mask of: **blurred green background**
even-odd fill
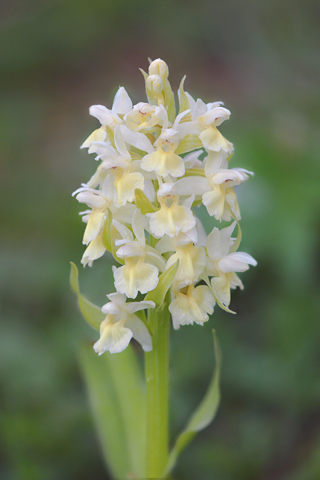
[[[171,84],[176,91],[182,76],[187,73],[186,91],[207,101],[223,100],[233,116],[220,130],[236,146],[232,165],[255,171],[255,176],[238,191],[242,217],[243,242],[241,248],[257,258],[259,266],[242,275],[246,290],[233,294],[231,307],[239,313],[235,317],[217,309],[207,326],[184,327],[172,334],[171,377],[172,431],[175,436],[205,391],[212,369],[212,326],[216,328],[224,356],[222,375],[222,403],[214,424],[199,435],[183,454],[175,472],[175,480],[211,479],[224,480],[318,480],[320,476],[320,404],[319,239],[320,235],[319,34],[320,5],[317,1],[182,0],[157,2],[110,0],[16,0],[0,2],[1,150],[1,333],[0,337],[1,435],[0,480],[106,480],[77,359],[78,344],[96,338],[81,318],[68,284],[69,260],[81,263],[83,225],[77,212],[82,209],[70,194],[93,173],[96,163],[78,146],[98,124],[87,112],[91,104],[111,105],[117,86],[124,85],[135,103],[145,100],[144,83],[138,67],[148,68],[147,58],[162,58],[169,64]],[[93,269],[80,270],[81,289],[100,306],[113,288],[108,257],[96,262]]]

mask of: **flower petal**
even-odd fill
[[[176,190],[179,195],[191,195],[193,194],[198,195],[202,195],[206,192],[212,188],[210,183],[208,179],[200,176],[190,176],[179,179],[175,182],[175,186]]]
[[[112,107],[112,112],[116,114],[121,114],[125,115],[126,114],[132,109],[132,102],[129,96],[124,87],[120,87],[115,95]]]
[[[105,221],[106,217],[105,213],[103,211],[97,210],[94,209],[90,215],[84,234],[83,241],[84,245],[89,243],[96,238],[99,233],[100,232]]]
[[[181,231],[186,232],[194,227],[196,223],[195,219],[190,209],[180,205],[174,204],[170,207],[167,207],[163,204],[160,210],[154,213],[148,214],[150,218],[150,229],[153,235],[157,238],[161,238],[166,234],[171,237],[173,237]]]
[[[256,266],[257,264],[256,260],[250,255],[244,252],[235,252],[229,254],[223,258],[218,262],[218,269],[225,273],[234,272],[243,272],[249,269],[249,265]]]
[[[106,249],[102,240],[102,234],[100,234],[93,240],[92,240],[86,249],[82,257],[81,262],[84,266],[88,264],[90,266],[92,266],[93,261],[99,258],[105,253]]]
[[[107,134],[105,129],[102,125],[101,127],[93,131],[89,137],[84,141],[80,148],[82,149],[85,148],[89,148],[92,144],[94,142],[101,141],[105,140]]]
[[[120,322],[113,323],[109,321],[108,317],[101,323],[100,330],[100,339],[95,343],[93,347],[96,353],[100,355],[107,351],[111,353],[118,353],[124,350],[128,345],[133,335],[132,331],[128,328],[123,327]]]
[[[152,350],[152,339],[150,334],[145,324],[136,315],[132,315],[126,323],[127,327],[131,330],[133,334],[133,338],[140,343],[144,351],[148,352]]]
[[[141,262],[135,264],[126,260],[126,264],[124,266],[117,268],[113,267],[114,276],[116,289],[121,293],[126,294],[130,298],[135,298],[139,291],[144,294],[154,289],[158,283],[158,270],[155,266]]]
[[[230,296],[230,283],[227,275],[220,275],[222,276],[212,278],[211,281],[212,290],[214,295],[220,303],[224,306],[228,307],[230,304],[231,297]]]
[[[90,115],[91,115],[98,119],[102,125],[107,126],[113,123],[114,119],[114,118],[111,111],[104,106],[100,105],[94,105],[89,108]]]
[[[233,152],[233,147],[232,143],[226,140],[218,130],[214,127],[210,127],[204,130],[203,130],[199,137],[203,145],[207,150],[212,151],[219,152],[221,149],[229,153]]]
[[[154,150],[153,146],[147,136],[141,133],[131,131],[127,126],[123,125],[120,126],[121,132],[126,143],[133,146],[138,149],[149,153],[153,152]]]

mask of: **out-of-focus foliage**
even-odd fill
[[[106,479],[77,361],[78,344],[96,339],[95,334],[82,320],[68,285],[69,259],[80,264],[83,226],[77,214],[81,208],[69,195],[92,171],[92,161],[77,148],[97,124],[87,113],[88,106],[99,102],[108,106],[119,83],[124,85],[135,102],[143,96],[139,67],[147,69],[147,57],[162,57],[169,65],[171,83],[177,90],[180,77],[187,72],[186,90],[207,100],[223,100],[233,115],[221,132],[236,145],[232,162],[255,172],[255,176],[238,195],[242,212],[243,248],[260,261],[258,267],[244,275],[245,293],[234,292],[231,307],[239,313],[234,317],[216,309],[210,323],[202,327],[185,327],[172,334],[171,379],[172,427],[175,438],[204,393],[211,371],[212,326],[216,329],[223,352],[222,403],[214,424],[202,433],[182,455],[175,471],[175,479],[214,478],[221,480],[316,480],[320,477],[319,446],[320,442],[319,303],[320,172],[318,20],[320,12],[318,2],[312,1],[183,1],[143,2],[71,0],[29,1],[14,0],[0,5],[1,151],[1,320],[0,355],[1,413],[0,424],[1,480]],[[107,256],[82,274],[82,289],[96,304],[105,304],[105,294],[112,292],[111,262]]]

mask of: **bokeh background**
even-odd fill
[[[233,293],[232,306],[238,313],[235,317],[217,309],[208,325],[182,328],[172,334],[171,376],[172,432],[174,437],[204,393],[212,370],[212,346],[211,327],[215,327],[223,350],[222,401],[216,421],[197,437],[181,457],[174,476],[176,480],[210,479],[225,480],[319,480],[320,476],[320,404],[319,239],[320,235],[319,34],[320,4],[315,0],[173,1],[73,0],[0,1],[1,150],[1,332],[0,336],[1,434],[1,480],[107,480],[77,359],[78,344],[96,338],[79,314],[68,281],[70,259],[80,265],[83,225],[78,214],[82,207],[69,195],[94,172],[95,162],[78,146],[98,124],[87,112],[91,104],[111,105],[117,86],[124,85],[135,103],[144,99],[144,82],[137,67],[148,68],[147,58],[162,58],[169,64],[171,84],[176,91],[182,76],[187,73],[186,90],[208,101],[223,100],[233,115],[220,129],[235,145],[233,165],[255,171],[255,176],[239,190],[243,236],[242,248],[258,259],[259,266],[242,275],[246,290]],[[105,304],[105,294],[113,291],[108,257],[96,262],[93,269],[80,270],[81,289],[97,304]]]

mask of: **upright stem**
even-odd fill
[[[149,309],[148,324],[153,341],[153,350],[145,354],[145,369],[147,400],[147,478],[163,478],[162,476],[168,460],[168,449],[169,437],[168,433],[169,393],[168,382],[169,360],[169,348],[170,314],[168,308],[168,295],[165,300],[165,307],[161,312],[157,312],[156,309]]]

